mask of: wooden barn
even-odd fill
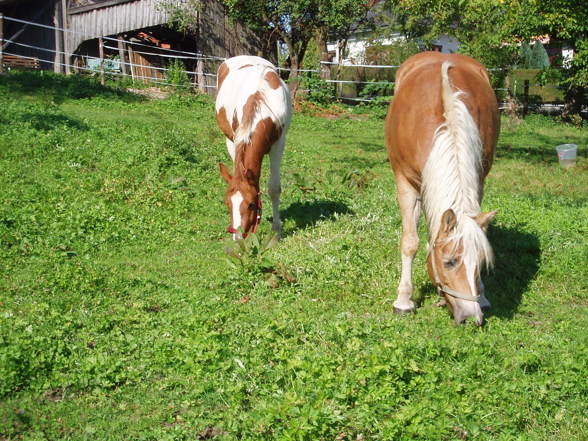
[[[108,68],[120,75],[130,75],[137,79],[165,79],[165,69],[176,56],[189,72],[214,72],[219,62],[214,57],[224,58],[241,54],[253,54],[275,59],[275,45],[268,39],[262,38],[241,24],[232,22],[228,17],[220,0],[201,0],[202,7],[196,18],[195,33],[183,34],[169,26],[170,14],[163,6],[164,0],[0,0],[0,14],[4,14],[3,29],[5,42],[2,47],[7,58],[21,56],[23,60],[38,59],[37,67],[65,73],[95,69],[98,59],[101,66],[104,60],[109,61]],[[215,78],[208,77],[207,83],[212,84]],[[191,54],[204,54],[206,58],[199,57]],[[186,0],[171,0],[180,3]],[[205,80],[202,74],[199,82]]]

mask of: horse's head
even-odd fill
[[[231,175],[224,164],[220,162],[219,166],[220,174],[228,185],[225,201],[230,213],[230,224],[226,231],[233,234],[233,239],[237,239],[241,238],[240,228],[244,238],[250,233],[255,233],[261,217],[261,199],[259,193],[259,184],[252,171],[244,168],[241,164],[242,169],[239,174]]]
[[[474,317],[477,325],[481,325],[483,321],[483,313],[479,300],[482,293],[478,292],[481,285],[479,282],[481,269],[484,264],[488,265],[492,264],[492,251],[486,236],[487,226],[497,212],[481,213],[475,217],[463,216],[459,219],[453,210],[449,209],[443,213],[439,229],[436,238],[430,247],[427,260],[429,276],[438,289],[440,295],[444,297],[456,323],[460,324],[470,317]]]

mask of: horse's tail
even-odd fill
[[[289,122],[289,118],[286,118],[283,110],[275,109],[268,97],[272,89],[265,77],[268,72],[272,72],[277,75],[275,71],[272,67],[263,65],[252,66],[258,70],[258,75],[259,81],[257,89],[256,87],[257,92],[250,96],[247,103],[247,112],[244,114],[241,122],[235,133],[234,142],[236,146],[243,144],[245,149],[251,142],[251,136],[255,128],[255,124],[261,115],[262,108],[267,109],[267,113],[272,116],[272,119],[281,131]],[[290,104],[289,93],[286,90],[285,97],[289,108]]]

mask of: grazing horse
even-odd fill
[[[385,125],[385,138],[397,185],[397,196],[401,213],[403,229],[401,243],[402,272],[394,307],[396,312],[414,311],[415,306],[411,298],[413,290],[411,276],[413,259],[419,246],[417,227],[422,203],[428,228],[428,252],[427,261],[429,276],[443,298],[440,304],[447,304],[458,325],[471,316],[479,326],[483,323],[483,309],[489,308],[480,274],[482,267],[492,265],[492,250],[486,235],[487,226],[497,212],[481,213],[480,205],[483,194],[483,184],[492,164],[500,123],[496,97],[491,87],[486,69],[474,59],[461,55],[426,52],[415,55],[404,62],[397,72],[395,95],[388,112]]]
[[[230,223],[228,230],[236,239],[256,231],[261,218],[260,177],[263,155],[270,155],[270,177],[268,183],[268,192],[272,200],[273,217],[272,228],[281,238],[281,223],[279,215],[280,185],[280,168],[286,136],[291,116],[291,102],[289,90],[277,73],[275,66],[265,59],[254,56],[238,56],[226,60],[219,67],[217,77],[216,120],[226,139],[228,151],[234,163],[234,170],[232,176],[223,162],[219,164],[220,173],[228,185],[225,200],[230,212]]]

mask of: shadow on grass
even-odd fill
[[[63,115],[52,114],[46,113],[47,114],[35,113],[24,113],[13,119],[30,123],[35,130],[47,132],[54,129],[57,126],[64,126],[72,129],[88,131],[88,126],[85,124],[76,120]]]
[[[355,145],[365,152],[379,152],[386,153],[386,148],[384,144],[384,142],[380,143],[373,143],[361,141],[355,143]]]
[[[581,136],[569,136],[557,138],[540,134],[525,134],[524,146],[519,144],[523,143],[519,140],[507,141],[500,142],[496,150],[496,158],[514,159],[537,162],[554,163],[558,162],[557,154],[555,149],[557,145],[568,143],[574,143],[580,145],[585,142]]]
[[[94,97],[98,96],[111,97],[115,96],[128,101],[143,101],[144,98],[117,88],[100,85],[97,79],[76,74],[67,76],[45,71],[20,71],[16,70],[0,76],[0,91],[4,90],[10,94],[19,95],[27,95],[34,94],[44,96],[57,103],[61,103],[66,99],[77,99]]]
[[[339,159],[340,162],[345,165],[345,168],[350,169],[361,169],[367,171],[383,163],[388,161],[386,157],[385,161],[381,159],[372,159],[362,158],[355,156],[346,156]]]
[[[483,278],[486,290],[486,295],[493,306],[487,315],[503,318],[512,318],[516,312],[521,301],[522,296],[538,271],[540,263],[540,245],[537,236],[527,232],[523,232],[513,229],[491,226],[488,236],[493,247],[495,258],[494,270]]]
[[[491,226],[489,232],[488,237],[493,247],[495,258],[494,268],[489,274],[483,275],[486,296],[492,305],[490,310],[485,313],[486,317],[512,318],[516,312],[521,301],[523,294],[539,269],[540,257],[539,239],[535,235],[517,230]],[[431,283],[427,283],[418,290],[414,300],[418,309],[422,304],[425,298],[438,298],[437,288]]]
[[[320,200],[322,201],[304,202],[294,202],[287,208],[280,213],[282,220],[293,219],[296,225],[292,231],[296,231],[310,226],[314,226],[319,220],[324,220],[333,219],[336,214],[352,214],[353,212],[344,202],[337,201]]]

